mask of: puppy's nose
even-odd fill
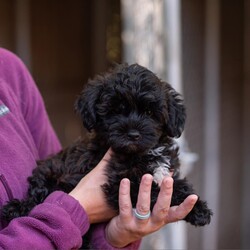
[[[140,133],[136,130],[130,130],[127,135],[130,140],[136,141],[140,139],[141,137]]]

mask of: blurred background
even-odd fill
[[[52,123],[63,145],[66,146],[83,133],[80,122],[74,112],[74,101],[88,79],[96,74],[104,71],[114,62],[137,62],[149,68],[171,84],[184,95],[188,116],[185,132],[180,141],[184,173],[190,180],[203,199],[207,200],[214,213],[211,224],[203,228],[196,228],[181,222],[166,227],[159,232],[146,238],[143,242],[141,249],[250,249],[250,201],[248,191],[250,187],[250,131],[250,0],[93,0],[0,0],[0,46],[8,49],[19,55],[30,70],[43,96]]]

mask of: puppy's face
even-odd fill
[[[98,76],[93,80],[89,81],[86,87],[81,94],[76,104],[76,108],[81,114],[84,126],[89,130],[94,130],[116,152],[128,153],[142,153],[146,152],[157,144],[162,136],[167,135],[171,137],[175,137],[180,136],[184,125],[185,117],[185,111],[181,100],[178,94],[171,88],[169,84],[163,82],[155,76],[152,72],[141,66],[135,64],[130,66],[126,65],[121,65],[106,75]]]

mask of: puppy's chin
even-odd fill
[[[147,152],[148,152],[148,148],[143,147],[137,144],[132,143],[128,143],[125,147],[125,145],[121,146],[120,144],[120,146],[116,145],[111,146],[112,150],[116,153],[123,154],[143,154]]]

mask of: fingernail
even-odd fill
[[[123,185],[127,185],[126,186],[130,184],[130,180],[127,178],[125,178],[121,180],[121,184]]]
[[[189,195],[192,196],[192,203],[195,204],[197,202],[198,198],[198,196],[196,195]]]
[[[146,174],[143,176],[143,180],[144,179],[148,181],[152,181],[153,177],[151,174]]]
[[[173,184],[173,178],[169,177],[165,177],[163,181],[164,185],[168,188],[172,188]]]

